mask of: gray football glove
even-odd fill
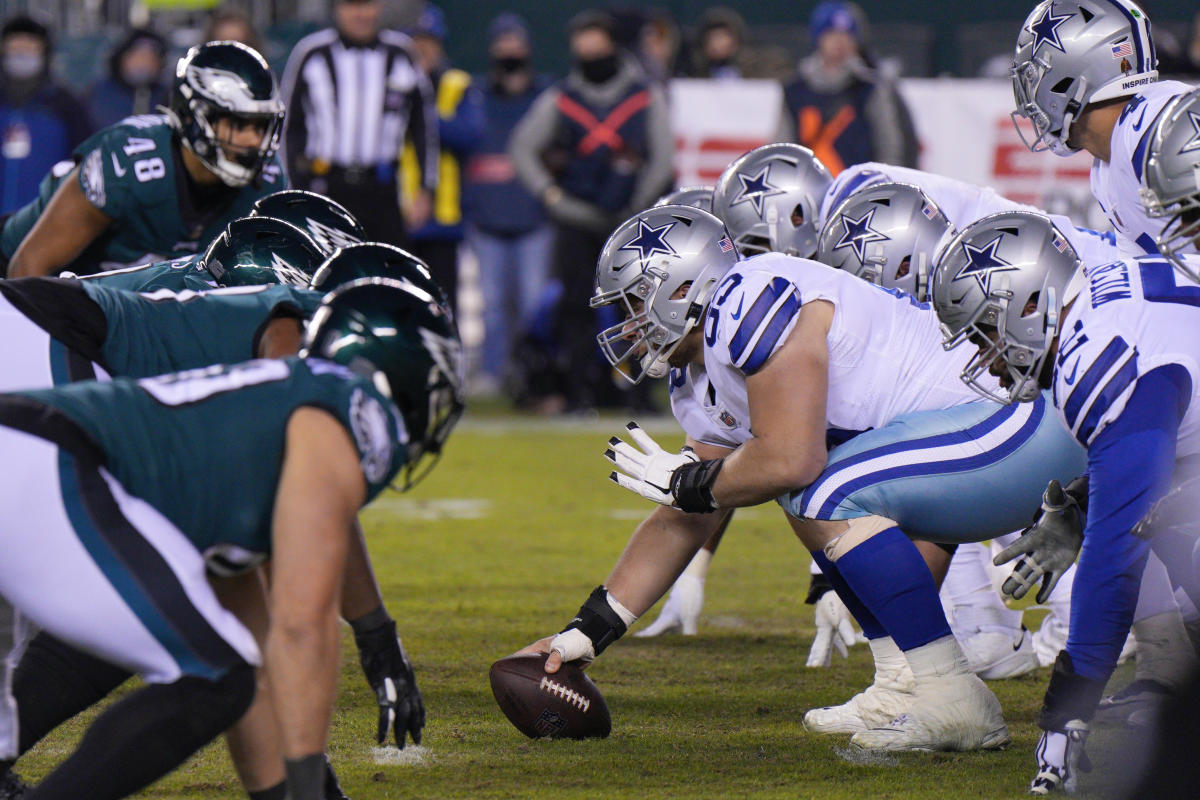
[[[1039,603],[1045,602],[1062,576],[1075,561],[1082,544],[1085,516],[1076,497],[1076,480],[1065,491],[1057,480],[1052,480],[1045,491],[1039,515],[1014,543],[997,554],[993,561],[997,567],[1022,555],[1000,590],[1015,599],[1021,599],[1038,581],[1042,584],[1036,598]]]

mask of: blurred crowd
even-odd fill
[[[414,25],[401,32],[384,29],[384,0],[334,0],[330,26],[298,41],[279,76],[288,111],[283,153],[293,186],[325,193],[361,218],[370,238],[402,246],[425,260],[453,300],[464,263],[474,263],[482,302],[482,329],[471,378],[474,394],[506,396],[524,406],[547,413],[611,406],[649,406],[654,399],[627,391],[598,356],[593,334],[607,322],[587,315],[595,261],[611,228],[673,188],[674,139],[669,124],[667,82],[672,78],[781,80],[784,102],[776,139],[803,143],[834,171],[865,160],[915,166],[917,145],[909,112],[896,90],[894,70],[882,69],[871,49],[867,19],[853,2],[820,2],[808,21],[808,52],[796,63],[778,48],[755,47],[742,16],[726,6],[710,7],[695,20],[678,20],[662,10],[588,10],[571,19],[565,35],[572,65],[564,77],[541,73],[528,22],[512,12],[497,13],[489,26],[487,70],[475,76],[455,67],[446,56],[453,25],[435,4],[425,4]],[[105,73],[78,98],[51,73],[54,36],[37,18],[10,17],[0,29],[0,215],[12,213],[34,197],[41,178],[90,134],[129,115],[155,113],[167,96],[173,65],[166,40],[151,27],[131,29],[112,50]],[[237,7],[220,7],[210,14],[203,40],[234,39],[261,50],[264,44],[250,17]],[[1200,72],[1200,14],[1190,39],[1169,55],[1171,72]]]

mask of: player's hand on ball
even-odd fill
[[[1058,481],[1052,480],[1045,491],[1039,515],[1014,543],[1000,552],[994,559],[994,564],[998,566],[1020,556],[1011,574],[1001,587],[1003,593],[1017,599],[1024,597],[1030,589],[1040,581],[1042,585],[1037,595],[1037,603],[1045,602],[1062,576],[1075,561],[1082,544],[1085,519],[1076,498],[1062,488]]]
[[[556,673],[563,663],[563,659],[561,653],[552,650],[551,646],[556,636],[548,636],[538,640],[530,645],[517,651],[514,655],[551,654],[546,662],[545,669],[547,673]]]
[[[843,658],[848,658],[848,648],[858,642],[850,613],[835,591],[826,591],[815,604],[815,614],[816,634],[806,662],[806,667],[828,667],[831,663],[834,649]]]
[[[376,695],[379,713],[376,742],[382,745],[392,734],[399,749],[405,748],[406,737],[410,735],[414,744],[420,744],[426,713],[412,666],[396,633],[395,622],[390,622],[372,630],[354,633],[366,679]]]

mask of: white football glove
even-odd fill
[[[609,478],[619,485],[661,505],[675,506],[675,499],[671,491],[672,474],[680,467],[700,460],[691,448],[685,447],[678,453],[667,452],[635,423],[629,422],[626,427],[637,448],[613,436],[609,441],[610,448],[605,452],[605,456],[618,470],[611,473]]]
[[[698,630],[698,618],[703,607],[704,593],[704,580],[684,572],[676,581],[657,619],[650,625],[633,635],[640,638],[653,637],[670,632],[680,632],[686,636],[696,635]]]
[[[1038,764],[1038,772],[1030,787],[1029,794],[1046,795],[1057,790],[1072,794],[1078,790],[1078,779],[1080,772],[1090,772],[1092,767],[1085,751],[1085,745],[1090,726],[1079,720],[1071,720],[1062,731],[1043,731],[1035,753]]]
[[[835,591],[826,591],[815,604],[815,617],[816,633],[806,663],[806,667],[827,667],[831,665],[832,653],[835,648],[842,658],[848,658],[848,648],[858,642],[850,613]]]

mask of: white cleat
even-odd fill
[[[971,671],[984,680],[998,680],[1027,674],[1039,668],[1040,664],[1032,635],[1023,627],[1016,631],[977,631],[968,636],[959,636],[958,641],[967,659]]]
[[[978,676],[967,673],[947,675],[919,684],[912,703],[907,711],[884,725],[856,733],[850,743],[865,749],[892,751],[966,751],[1001,748],[1011,740],[997,699]]]
[[[704,603],[704,580],[684,572],[675,582],[658,618],[650,625],[634,634],[637,637],[655,637],[663,634],[681,632],[686,636],[697,635],[699,617]]]
[[[878,726],[884,725],[908,709],[914,697],[915,680],[905,657],[890,638],[868,640],[874,656],[876,665],[874,682],[865,690],[841,705],[810,709],[803,718],[804,727],[810,732],[822,734],[853,734]]]

